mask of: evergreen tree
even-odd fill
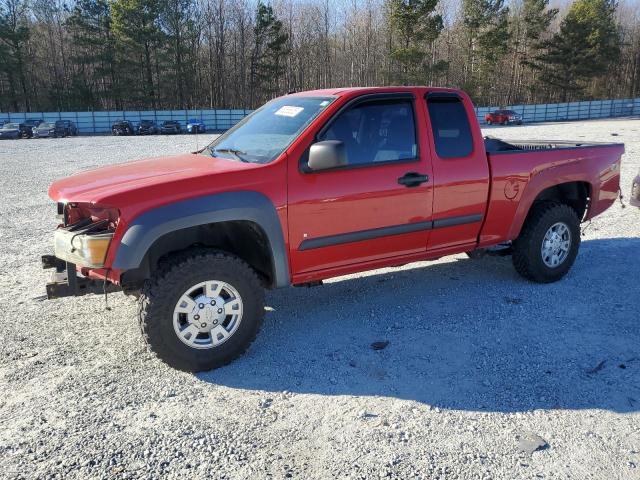
[[[442,17],[434,12],[439,0],[389,0],[387,6],[391,31],[392,35],[396,40],[390,53],[398,68],[393,73],[393,81],[403,84],[424,84],[431,69],[440,70],[446,67],[446,62],[431,63],[427,47],[435,41],[443,28]]]
[[[117,84],[117,74],[115,60],[115,43],[111,30],[112,19],[108,0],[78,0],[75,5],[70,16],[67,20],[66,25],[71,36],[71,60],[74,67],[71,92],[73,101],[80,108],[119,108],[119,103],[114,97],[113,92]]]
[[[30,36],[30,30],[27,20],[27,14],[28,4],[22,0],[8,0],[0,3],[0,61],[0,72],[6,79],[8,86],[8,102],[16,111],[23,109],[30,112],[30,98],[26,71],[27,53],[27,42]]]
[[[563,20],[559,31],[548,41],[542,44],[546,51],[537,57],[534,64],[541,72],[540,80],[543,88],[554,87],[560,90],[560,97],[563,102],[571,98],[581,98],[590,81],[606,72],[609,66],[616,62],[620,54],[620,42],[614,16],[617,3],[611,0],[576,0]]]
[[[507,52],[510,39],[509,25],[508,20],[509,10],[504,0],[463,0],[462,8],[463,22],[467,43],[467,61],[465,67],[464,87],[472,97],[490,97],[489,92],[495,85],[495,73],[500,71],[498,64]]]
[[[523,5],[523,11],[524,35],[529,45],[539,41],[541,37],[549,28],[552,22],[558,14],[558,9],[554,8],[548,9],[549,0],[524,0]]]
[[[286,65],[285,58],[288,53],[287,45],[288,35],[284,30],[282,22],[275,16],[272,7],[259,1],[257,6],[256,21],[254,32],[255,42],[252,54],[251,77],[251,101],[252,105],[276,94],[280,79]]]
[[[163,34],[159,27],[159,18],[165,3],[157,0],[112,0],[111,7],[113,20],[112,29],[116,44],[118,70],[120,74],[120,83],[116,95],[131,101],[135,104],[155,109],[157,105],[157,84],[154,73],[158,68],[158,59],[155,53],[162,44]]]
[[[176,97],[174,102],[180,108],[188,108],[198,101],[199,89],[197,89],[197,47],[200,33],[195,21],[196,16],[195,3],[191,0],[166,0],[160,16],[161,24],[166,36],[167,64],[165,71],[166,82],[162,85],[169,88],[164,92],[167,98]]]
[[[534,73],[531,68],[530,59],[540,53],[540,42],[558,13],[558,9],[548,9],[549,0],[524,0],[520,8],[515,11],[511,21],[511,43],[512,57],[511,61],[509,87],[506,97],[506,104],[511,104],[515,101],[521,102],[525,100],[522,95],[522,83],[531,79]]]

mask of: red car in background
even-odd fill
[[[512,110],[496,110],[492,112],[485,115],[485,120],[488,125],[497,124],[506,125],[512,123],[520,125],[523,123],[522,116],[518,114]]]

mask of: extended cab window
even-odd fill
[[[433,134],[436,152],[440,158],[450,158],[465,157],[471,154],[473,150],[473,145],[471,129],[467,114],[461,99],[456,96],[434,96],[432,97],[427,97],[427,103]]]
[[[328,128],[320,135],[319,140],[338,140],[344,143],[347,156],[347,162],[349,166],[371,164],[379,162],[410,160],[417,157],[417,148],[413,106],[413,102],[409,100],[380,100],[361,103],[339,114],[331,123]]]

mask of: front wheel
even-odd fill
[[[172,260],[144,285],[139,300],[139,319],[144,338],[150,348],[162,361],[179,370],[194,372],[209,370],[226,365],[243,353],[254,340],[260,328],[264,313],[264,291],[254,270],[242,260],[229,254],[217,252],[194,253],[190,255],[176,257]]]
[[[550,283],[560,280],[569,270],[573,264],[578,253],[580,242],[580,221],[575,211],[569,205],[554,203],[545,203],[535,206],[526,222],[520,235],[513,243],[512,261],[517,272],[525,278],[540,283]]]

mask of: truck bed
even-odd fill
[[[486,136],[484,140],[488,162],[491,168],[492,182],[485,223],[480,238],[481,247],[496,241],[513,240],[518,236],[530,207],[541,192],[559,185],[579,182],[586,188],[589,201],[583,220],[589,219],[603,212],[617,199],[619,191],[619,170],[621,157],[624,152],[624,144],[618,143],[543,140],[533,141],[506,141]],[[512,225],[505,225],[504,218],[514,218]]]

